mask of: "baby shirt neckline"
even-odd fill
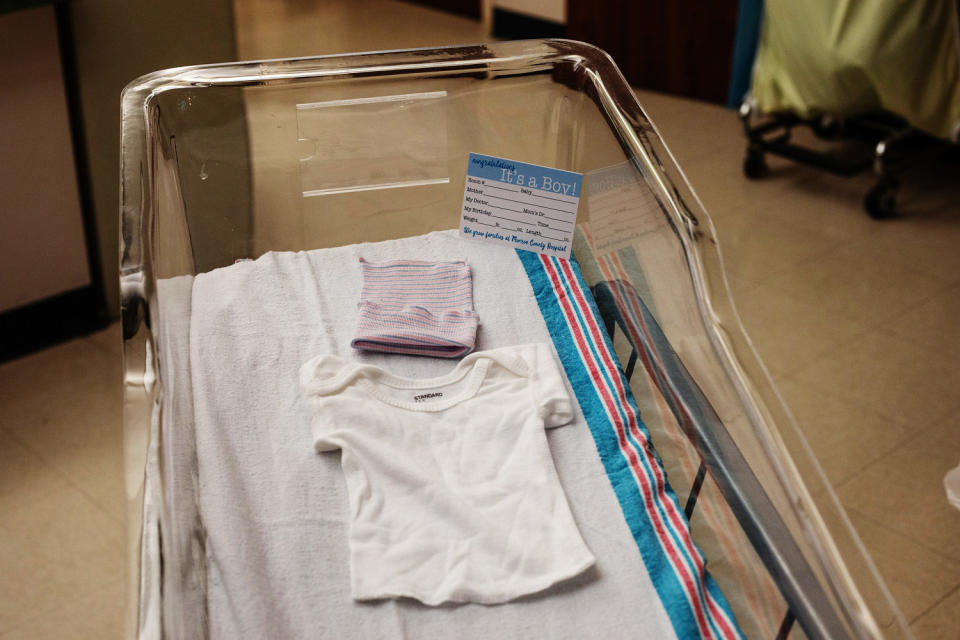
[[[392,406],[410,411],[423,412],[434,412],[446,410],[476,395],[484,381],[490,363],[490,359],[477,359],[472,366],[461,372],[456,369],[446,376],[429,379],[416,379],[397,376],[378,368],[383,375],[359,375],[356,380],[359,385],[366,393],[379,401]],[[383,392],[383,387],[405,390],[440,390],[465,379],[467,384],[460,393],[441,400],[420,402],[400,400]]]
[[[453,370],[441,376],[426,378],[412,378],[394,374],[376,365],[354,362],[335,355],[320,356],[324,360],[342,365],[341,370],[328,381],[314,380],[314,390],[322,394],[339,393],[352,384],[357,382],[357,388],[378,401],[393,407],[415,412],[439,412],[450,408],[477,395],[485,379],[491,363],[496,362],[524,378],[528,376],[528,368],[517,352],[523,346],[517,346],[473,353],[462,359]],[[465,388],[461,392],[442,400],[424,402],[406,401],[392,397],[382,391],[382,386],[401,390],[440,389],[465,379],[467,380]]]

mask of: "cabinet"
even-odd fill
[[[66,84],[61,61],[57,10],[53,5],[37,6],[20,9],[4,5],[0,14],[0,251],[0,359],[21,353],[62,334],[87,329],[99,314],[97,289],[92,271],[76,167]]]

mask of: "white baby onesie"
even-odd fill
[[[301,384],[310,404],[314,443],[318,451],[342,450],[341,462],[349,495],[352,596],[358,600],[407,596],[432,606],[445,602],[500,603],[541,590],[578,574],[595,562],[579,533],[555,470],[544,428],[564,425],[573,418],[572,406],[552,350],[547,344],[533,344],[473,353],[463,359],[449,375],[430,379],[406,379],[378,368],[332,355],[317,356],[301,368]]]

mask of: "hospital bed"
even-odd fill
[[[955,0],[924,0],[907,4],[886,0],[869,4],[823,0],[800,3],[784,0],[740,0],[730,107],[738,107],[748,142],[743,173],[754,180],[767,174],[765,155],[771,154],[847,177],[870,169],[876,176],[876,183],[864,194],[864,208],[871,217],[882,219],[895,216],[900,179],[907,169],[922,162],[949,162],[960,138],[960,21]],[[819,140],[805,140],[795,132],[808,127]]]

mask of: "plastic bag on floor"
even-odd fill
[[[947,473],[944,478],[944,484],[949,503],[956,508],[960,510],[960,465]]]

